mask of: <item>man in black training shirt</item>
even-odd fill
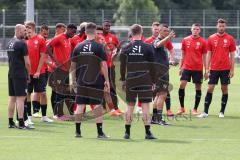
[[[103,46],[95,41],[96,29],[96,25],[90,22],[86,26],[85,30],[87,37],[85,41],[77,45],[73,52],[71,60],[70,77],[70,85],[73,90],[77,93],[76,101],[77,107],[74,114],[75,114],[76,133],[76,137],[81,137],[81,132],[80,127],[84,111],[87,104],[91,104],[95,106],[93,112],[95,115],[98,134],[98,138],[107,138],[107,137],[102,130],[103,112],[102,106],[103,98],[103,91],[105,90],[110,93],[110,89],[106,59],[106,55]]]
[[[134,107],[136,102],[136,97],[142,104],[143,116],[143,120],[145,127],[145,139],[156,139],[152,134],[150,130],[150,123],[149,104],[152,100],[152,86],[154,82],[154,69],[153,65],[154,59],[154,55],[152,46],[142,42],[141,38],[143,30],[142,31],[142,26],[138,25],[139,24],[135,24],[131,26],[131,30],[133,41],[131,42],[125,47],[122,50],[120,58],[121,62],[120,68],[121,76],[121,80],[124,81],[126,80],[126,100],[128,105],[127,110],[125,114],[125,132],[124,139],[130,139],[130,129],[133,116]],[[127,70],[127,74],[125,79],[126,70]]]
[[[7,48],[9,66],[8,79],[9,95],[8,112],[9,124],[9,128],[16,128],[16,126],[13,120],[13,118],[15,107],[15,103],[17,107],[17,112],[19,120],[19,129],[26,129],[23,118],[24,108],[24,102],[26,98],[27,86],[27,80],[29,76],[30,66],[29,58],[28,55],[27,46],[23,40],[26,36],[26,30],[25,26],[21,24],[17,24],[15,27],[15,36],[9,42]]]
[[[173,37],[175,37],[175,33],[173,31],[169,32],[169,26],[165,24],[161,24],[160,27],[160,33],[158,37],[155,41],[153,45],[154,47],[154,53],[155,61],[157,65],[155,65],[156,69],[156,84],[154,94],[155,94],[154,103],[153,105],[157,106],[157,110],[153,110],[152,123],[151,121],[152,124],[167,125],[167,123],[163,120],[162,115],[163,106],[167,96],[169,85],[169,61],[168,54],[164,46],[166,42],[172,38]]]

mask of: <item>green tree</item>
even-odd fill
[[[126,25],[130,25],[134,23],[138,23],[144,25],[149,25],[154,21],[159,21],[160,19],[158,7],[157,8],[152,0],[118,0],[117,2],[119,5],[119,7],[116,14],[114,16],[115,22],[118,26],[119,24]]]

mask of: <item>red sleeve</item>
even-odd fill
[[[148,38],[144,40],[145,43],[150,44],[149,42],[149,38]]]
[[[205,54],[207,53],[207,44],[205,40],[203,38],[202,42],[203,44],[202,53]]]
[[[120,43],[117,37],[114,35],[113,37],[113,41],[116,47],[118,48],[120,45]]]
[[[49,45],[52,47],[56,46],[59,42],[61,38],[60,34],[59,36],[57,36],[52,39],[51,40],[48,44]]]
[[[234,38],[231,38],[231,42],[230,40],[231,43],[229,49],[230,52],[232,52],[236,51],[236,46]]]
[[[169,40],[166,44],[166,49],[167,47],[168,51],[171,51],[173,48],[172,42]]]
[[[212,47],[211,38],[208,38],[207,45],[207,50],[212,52]]]
[[[74,50],[75,46],[75,41],[74,37],[72,38],[70,38],[71,50],[72,52]]]
[[[181,50],[185,51],[185,40],[183,38],[182,43]]]
[[[40,51],[41,53],[45,53],[46,55],[46,42],[44,38],[41,38],[40,45]]]

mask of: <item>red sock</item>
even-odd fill
[[[77,105],[75,101],[73,105],[73,110],[76,111]]]
[[[91,110],[94,110],[94,105],[91,104],[90,106]]]
[[[138,107],[142,108],[140,107],[142,107],[142,103],[138,101],[138,105],[137,103]]]

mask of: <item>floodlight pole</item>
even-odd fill
[[[26,0],[26,21],[34,21],[34,0]]]

